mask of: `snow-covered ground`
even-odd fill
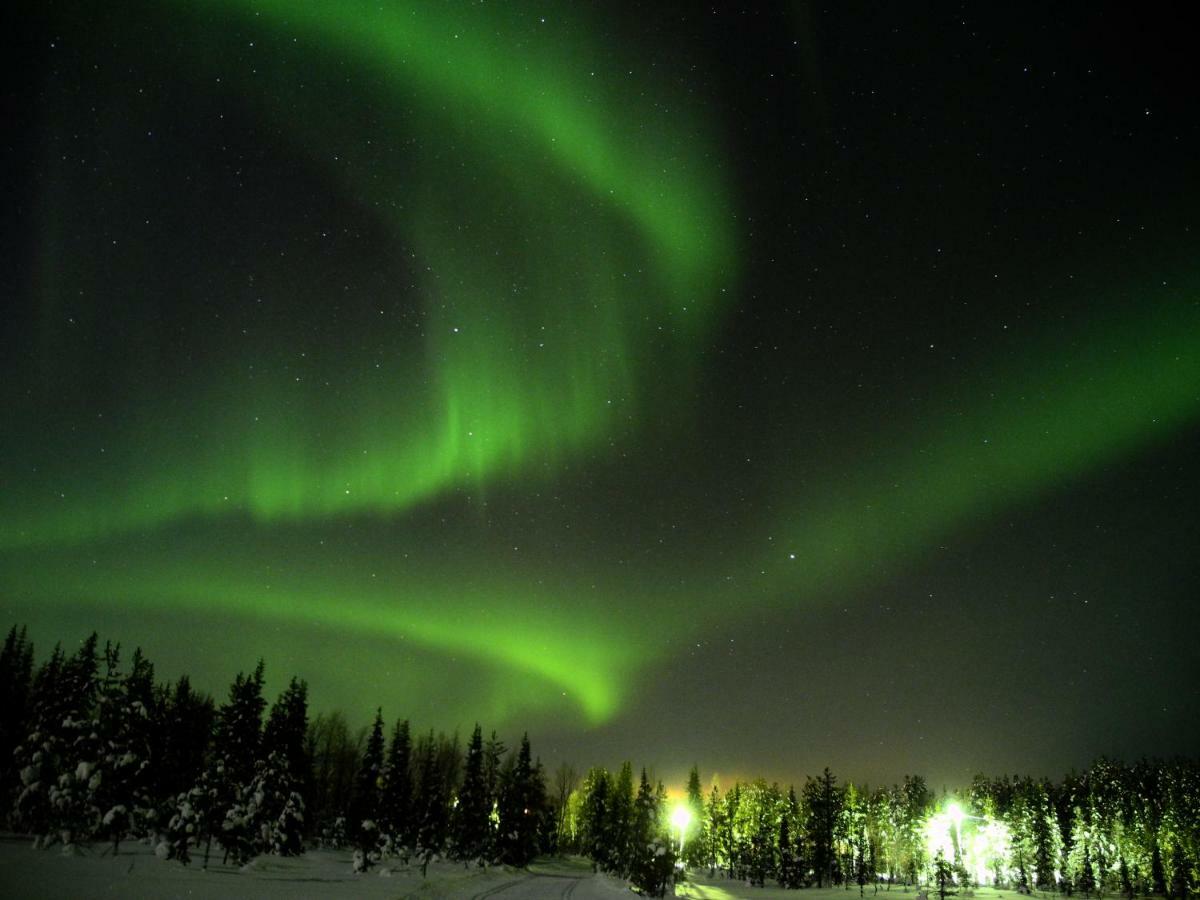
[[[448,862],[434,862],[423,879],[419,867],[385,863],[365,875],[353,875],[350,851],[313,850],[298,858],[259,857],[242,869],[220,863],[219,852],[207,870],[158,859],[148,845],[130,842],[116,857],[99,845],[81,855],[63,856],[58,848],[33,850],[28,837],[0,836],[0,899],[9,900],[92,900],[96,898],[188,898],[222,900],[245,898],[301,900],[308,898],[425,898],[429,900],[517,900],[626,900],[634,896],[625,882],[593,873],[585,860],[539,860],[527,871],[496,867],[485,870]],[[754,888],[738,882],[697,873],[676,887],[677,896],[701,900],[859,900],[857,887],[787,891],[774,886]],[[965,895],[976,900],[1028,900],[1015,892],[982,888]],[[866,900],[919,900],[916,890],[866,891]]]
[[[307,898],[446,898],[450,900],[491,897],[539,900],[615,900],[632,896],[622,881],[594,875],[584,861],[544,860],[523,871],[499,867],[484,870],[447,862],[432,864],[425,879],[417,866],[383,865],[364,875],[353,875],[350,852],[315,850],[297,858],[259,857],[243,869],[221,864],[219,853],[206,872],[195,863],[188,867],[158,859],[147,844],[128,843],[115,858],[100,844],[78,856],[63,856],[59,849],[33,850],[29,838],[0,836],[0,896],[6,900],[91,900],[95,898],[211,898],[217,900],[248,898],[303,900]]]
[[[729,900],[733,898],[752,898],[756,900],[859,900],[858,886],[817,889],[789,890],[782,889],[770,882],[765,888],[750,887],[743,883],[721,878],[710,878],[702,873],[693,873],[687,882],[676,885],[676,896],[700,900]],[[967,892],[954,893],[952,900],[1031,900],[1015,891],[996,890],[991,888],[980,888]],[[871,886],[864,890],[864,900],[917,900],[925,894],[912,888],[906,889],[898,886],[888,890],[881,888],[876,893]],[[1032,900],[1054,900],[1050,895],[1034,894]],[[934,890],[927,895],[927,900],[939,900]]]

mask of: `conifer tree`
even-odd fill
[[[14,750],[14,764],[20,781],[12,812],[13,823],[19,828],[35,835],[35,846],[40,845],[49,832],[51,811],[49,791],[57,776],[58,755],[62,752],[60,732],[64,709],[63,690],[65,659],[61,645],[56,643],[51,655],[39,668],[32,687],[29,731]]]
[[[1057,886],[1054,874],[1054,856],[1051,840],[1051,826],[1049,820],[1049,811],[1044,789],[1040,784],[1032,788],[1033,794],[1031,833],[1034,855],[1034,875],[1037,888],[1041,890],[1054,890]]]
[[[630,881],[645,896],[663,897],[672,881],[674,866],[674,855],[670,847],[670,837],[665,832],[661,818],[662,800],[658,792],[651,788],[645,769],[642,769],[636,798],[634,802],[633,820],[630,831]]]
[[[499,828],[498,847],[500,860],[509,865],[525,867],[536,854],[538,849],[537,841],[545,803],[545,787],[538,767],[533,764],[528,736],[524,734],[513,766],[507,770],[502,781],[499,803]]]
[[[934,879],[937,887],[940,900],[945,900],[949,888],[953,886],[953,878],[951,866],[945,857],[943,851],[939,848],[935,855],[933,862],[934,870]]]
[[[503,741],[498,738],[497,733],[493,730],[484,746],[484,778],[487,794],[491,803],[489,811],[487,836],[483,856],[489,860],[495,860],[498,856],[498,825],[499,817],[498,806],[501,782],[502,761],[505,757],[507,749]]]
[[[156,805],[154,826],[161,830],[162,856],[188,863],[191,854],[180,854],[177,844],[185,835],[194,847],[204,832],[204,820],[201,813],[205,806],[200,787],[212,738],[216,714],[212,699],[192,691],[188,677],[184,675],[161,695],[159,725],[162,733],[157,736],[158,758],[152,760],[151,793]]]
[[[416,837],[416,849],[422,861],[422,873],[426,873],[428,865],[444,848],[449,822],[450,792],[451,788],[448,770],[443,759],[438,740],[431,731],[418,741],[414,759],[417,776],[415,785],[414,806],[417,830]]]
[[[593,871],[610,871],[613,865],[611,842],[608,833],[608,827],[610,819],[610,776],[604,768],[597,767],[590,770],[584,784],[584,798],[582,810],[582,845],[585,853],[592,861]]]
[[[698,768],[694,763],[689,773],[686,789],[686,803],[691,815],[692,826],[689,833],[684,836],[682,854],[684,865],[689,868],[698,868],[704,864],[706,855],[705,812]]]
[[[16,764],[15,750],[32,727],[32,681],[33,647],[27,636],[24,625],[19,631],[13,624],[0,651],[0,822],[6,821],[10,815],[15,798],[14,791],[20,780]]]
[[[352,737],[345,716],[339,712],[317,715],[309,727],[305,742],[307,756],[312,760],[311,803],[306,803],[309,819],[325,847],[341,848],[347,845],[347,814],[353,800],[353,790],[361,759],[362,739]]]
[[[1076,888],[1084,893],[1085,898],[1090,898],[1091,894],[1096,888],[1096,880],[1093,872],[1091,855],[1089,846],[1085,845],[1081,862],[1080,872],[1076,882]]]
[[[119,671],[119,646],[109,645],[105,651],[106,672],[100,686],[96,720],[100,744],[97,774],[99,783],[92,797],[101,817],[101,828],[117,854],[122,837],[137,830],[152,818],[153,801],[149,793],[151,786],[149,780],[154,723],[153,668],[138,648],[133,656],[129,673],[123,678]]]
[[[741,803],[741,785],[735,782],[731,789],[725,794],[721,841],[721,851],[729,876],[742,879],[743,855],[739,832],[735,826],[739,818]]]
[[[284,751],[272,750],[266,759],[257,761],[255,776],[246,790],[244,800],[249,849],[255,853],[268,853],[281,856],[295,856],[303,854],[304,802],[299,790],[300,785],[293,776]]]
[[[266,757],[256,762],[255,775],[248,791],[249,815],[257,851],[285,856],[294,856],[303,853],[303,833],[305,821],[304,793],[311,768],[308,761],[305,740],[307,729],[307,684],[293,677],[272,708],[264,732],[262,747]]]
[[[1133,900],[1135,893],[1134,886],[1127,860],[1123,855],[1119,858],[1118,871],[1118,875],[1121,886],[1122,893],[1126,896],[1127,900]]]
[[[53,761],[54,775],[49,787],[50,833],[64,845],[64,851],[74,848],[79,842],[88,840],[98,827],[100,815],[94,797],[102,778],[99,768],[100,746],[95,717],[98,686],[97,634],[93,632],[64,667],[61,684],[63,716],[57,727],[57,751],[49,754]]]
[[[263,734],[263,756],[267,757],[274,753],[278,754],[296,783],[302,785],[307,782],[311,766],[305,742],[308,727],[307,704],[307,683],[293,676],[288,686],[280,695],[271,709]]]
[[[252,793],[252,784],[256,776],[262,743],[262,721],[266,703],[263,693],[263,663],[261,659],[250,678],[239,675],[231,695],[231,703],[223,712],[218,739],[218,752],[222,754],[225,795],[220,835],[226,858],[244,866],[259,849],[256,796]]]
[[[381,827],[385,832],[392,848],[406,848],[413,846],[414,838],[412,808],[413,794],[411,768],[411,740],[408,720],[400,720],[394,726],[384,773],[381,800]]]
[[[932,796],[923,777],[906,775],[902,789],[902,842],[906,861],[905,874],[909,883],[915,883],[919,872],[925,870],[927,853],[922,832],[922,826],[928,809],[932,801]]]
[[[1192,867],[1189,863],[1185,849],[1177,843],[1173,848],[1170,856],[1171,868],[1171,874],[1169,884],[1169,896],[1175,900],[1186,900],[1193,894],[1195,885],[1192,873]]]
[[[379,838],[378,818],[380,809],[381,779],[383,768],[384,742],[382,710],[378,708],[356,776],[349,823],[352,839],[356,846],[355,871],[366,871],[376,861]]]
[[[156,855],[163,859],[176,860],[186,867],[191,861],[191,849],[198,841],[203,839],[204,822],[201,810],[193,801],[204,802],[204,788],[199,784],[177,797],[164,831],[156,848]]]
[[[482,863],[486,852],[492,799],[487,792],[484,767],[484,751],[481,727],[476,724],[467,748],[463,779],[454,810],[452,826],[454,850],[456,857],[468,863],[474,861]]]
[[[218,713],[211,758],[188,802],[198,821],[198,838],[205,844],[204,867],[207,868],[213,838],[220,840],[227,861],[231,857],[239,864],[246,862],[254,852],[255,841],[247,795],[254,773],[261,742],[262,716],[266,705],[262,695],[264,665],[261,659],[252,675],[238,674],[230,688],[229,698]]]
[[[1167,894],[1167,884],[1162,854],[1159,842],[1155,836],[1152,843],[1150,867],[1151,887],[1152,892],[1161,896]]]
[[[191,686],[189,676],[183,675],[168,691],[163,701],[162,736],[162,756],[154,768],[157,784],[156,792],[173,800],[196,784],[204,768],[216,720],[216,711],[211,697],[197,693]]]
[[[843,797],[836,784],[837,779],[827,767],[819,778],[809,778],[806,783],[804,793],[806,804],[809,811],[808,822],[808,842],[812,850],[813,864],[818,880],[818,886],[833,885],[835,834],[842,811]]]
[[[706,809],[706,825],[705,829],[707,841],[706,854],[706,862],[711,876],[716,874],[716,870],[721,861],[722,839],[724,828],[724,804],[718,786],[714,782]]]
[[[634,789],[631,763],[626,760],[612,785],[609,806],[609,819],[606,828],[614,873],[627,877],[631,867],[631,850],[633,819]]]
[[[794,831],[799,819],[799,804],[794,790],[791,786],[780,817],[778,848],[779,859],[777,879],[781,887],[787,889],[801,888],[803,881],[803,865],[800,847],[799,831]]]

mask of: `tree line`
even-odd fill
[[[977,778],[959,795],[937,797],[919,775],[887,788],[841,784],[829,769],[795,789],[758,780],[705,790],[694,766],[683,798],[672,805],[661,782],[625,763],[617,772],[592,767],[582,779],[566,764],[549,779],[525,735],[514,749],[476,725],[464,747],[456,735],[413,731],[406,718],[388,723],[378,708],[370,728],[353,730],[340,712],[309,717],[306,682],[293,677],[271,705],[264,696],[264,664],[235,677],[222,704],[194,689],[186,675],[169,684],[155,681],[153,666],[138,649],[124,660],[120,646],[91,635],[70,656],[58,645],[38,667],[24,629],[12,628],[0,650],[0,810],[8,827],[33,835],[38,847],[106,842],[115,854],[124,840],[148,840],[163,859],[206,866],[214,853],[239,865],[260,854],[298,855],[311,845],[351,849],[358,872],[392,859],[423,866],[440,856],[470,865],[525,865],[539,853],[573,853],[589,857],[595,869],[627,879],[643,893],[660,896],[689,868],[763,887],[857,886],[860,893],[920,883],[941,891],[980,884],[1075,894],[1188,897],[1200,881],[1200,769],[1194,761],[1100,762],[1057,783],[1025,777]]]
[[[173,684],[156,683],[153,666],[138,649],[123,663],[120,646],[89,636],[71,656],[59,645],[37,669],[25,630],[12,628],[0,650],[0,803],[7,826],[34,836],[36,848],[60,845],[65,850],[104,840],[118,854],[122,840],[149,840],[163,859],[207,866],[214,851],[238,865],[260,854],[299,855],[307,845],[354,848],[354,867],[361,872],[391,856],[424,864],[441,855],[469,863],[524,865],[539,852],[553,849],[553,830],[541,764],[533,757],[527,736],[510,752],[494,733],[485,742],[477,725],[463,752],[456,737],[431,732],[413,738],[408,720],[396,721],[386,741],[381,710],[366,734],[353,734],[340,714],[308,718],[307,683],[294,677],[268,709],[262,661],[251,673],[238,673],[221,705],[194,689],[185,675]]]
[[[1081,774],[1070,774],[1057,783],[1025,777],[976,777],[961,794],[936,796],[921,776],[906,776],[901,784],[873,789],[839,781],[827,767],[821,775],[808,777],[799,790],[759,780],[735,783],[723,792],[715,783],[706,796],[696,767],[690,773],[675,838],[683,867],[757,886],[774,883],[784,888],[845,886],[875,892],[897,885],[927,885],[944,895],[951,889],[993,885],[1029,894],[1035,890],[1102,899],[1106,895],[1133,897],[1156,895],[1181,900],[1195,894],[1200,875],[1200,767],[1194,760],[1142,761],[1130,766],[1102,758]],[[617,873],[629,870],[621,860],[620,815],[613,812],[613,784],[628,784],[628,770],[616,778],[595,768],[562,809],[560,847],[589,855],[598,866]]]

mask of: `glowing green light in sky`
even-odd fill
[[[798,488],[771,530],[770,552],[760,557],[767,590],[780,602],[795,602],[796,596],[869,581],[885,564],[921,551],[958,526],[986,520],[1001,511],[1084,477],[1126,455],[1154,445],[1196,419],[1200,404],[1200,309],[1182,302],[1122,320],[1097,318],[1075,347],[1028,347],[1020,365],[981,367],[953,400],[948,385],[938,405],[955,410],[932,421],[926,429],[894,436],[875,460],[844,469],[827,489]],[[805,481],[806,471],[780,475],[781,483]]]
[[[220,66],[202,50],[234,27],[254,29],[260,40],[294,47],[313,64],[302,72],[262,59],[238,81],[244,103],[291,134],[307,164],[322,165],[347,197],[371,209],[398,256],[411,260],[421,318],[416,329],[380,316],[393,297],[361,297],[349,327],[366,334],[371,351],[346,354],[325,343],[341,336],[280,328],[273,349],[219,353],[209,383],[189,383],[187,401],[146,390],[156,374],[139,371],[128,392],[142,408],[92,479],[38,461],[40,477],[12,500],[0,547],[79,541],[189,518],[246,512],[261,520],[369,513],[391,515],[456,486],[485,484],[491,477],[552,472],[584,449],[632,430],[664,391],[686,385],[698,342],[710,333],[733,262],[728,203],[702,117],[666,92],[655,102],[614,76],[601,48],[566,23],[558,33],[531,36],[509,10],[419,4],[244,2],[206,3],[222,20],[215,25],[188,5],[177,12],[196,34],[181,50],[201,72]],[[321,67],[327,59],[350,60],[363,85],[350,97]],[[383,121],[370,125],[348,119],[349,103],[365,104]],[[313,304],[323,295],[305,284],[278,302]],[[42,246],[57,247],[56,228],[71,228],[66,215],[51,217]],[[83,201],[65,178],[56,202],[68,208]],[[51,505],[41,499],[63,477],[76,482]],[[237,332],[210,338],[213,347],[237,346]],[[121,453],[121,446],[161,448],[156,453]],[[402,145],[403,152],[380,153],[375,145]],[[46,308],[61,308],[61,297],[43,296]]]

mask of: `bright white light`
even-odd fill
[[[687,830],[691,823],[693,818],[691,809],[685,804],[680,804],[675,806],[671,813],[670,818],[671,825],[679,831],[681,835]]]
[[[955,824],[956,826],[960,826],[964,818],[966,818],[966,814],[958,803],[952,801],[947,805],[946,813]]]

